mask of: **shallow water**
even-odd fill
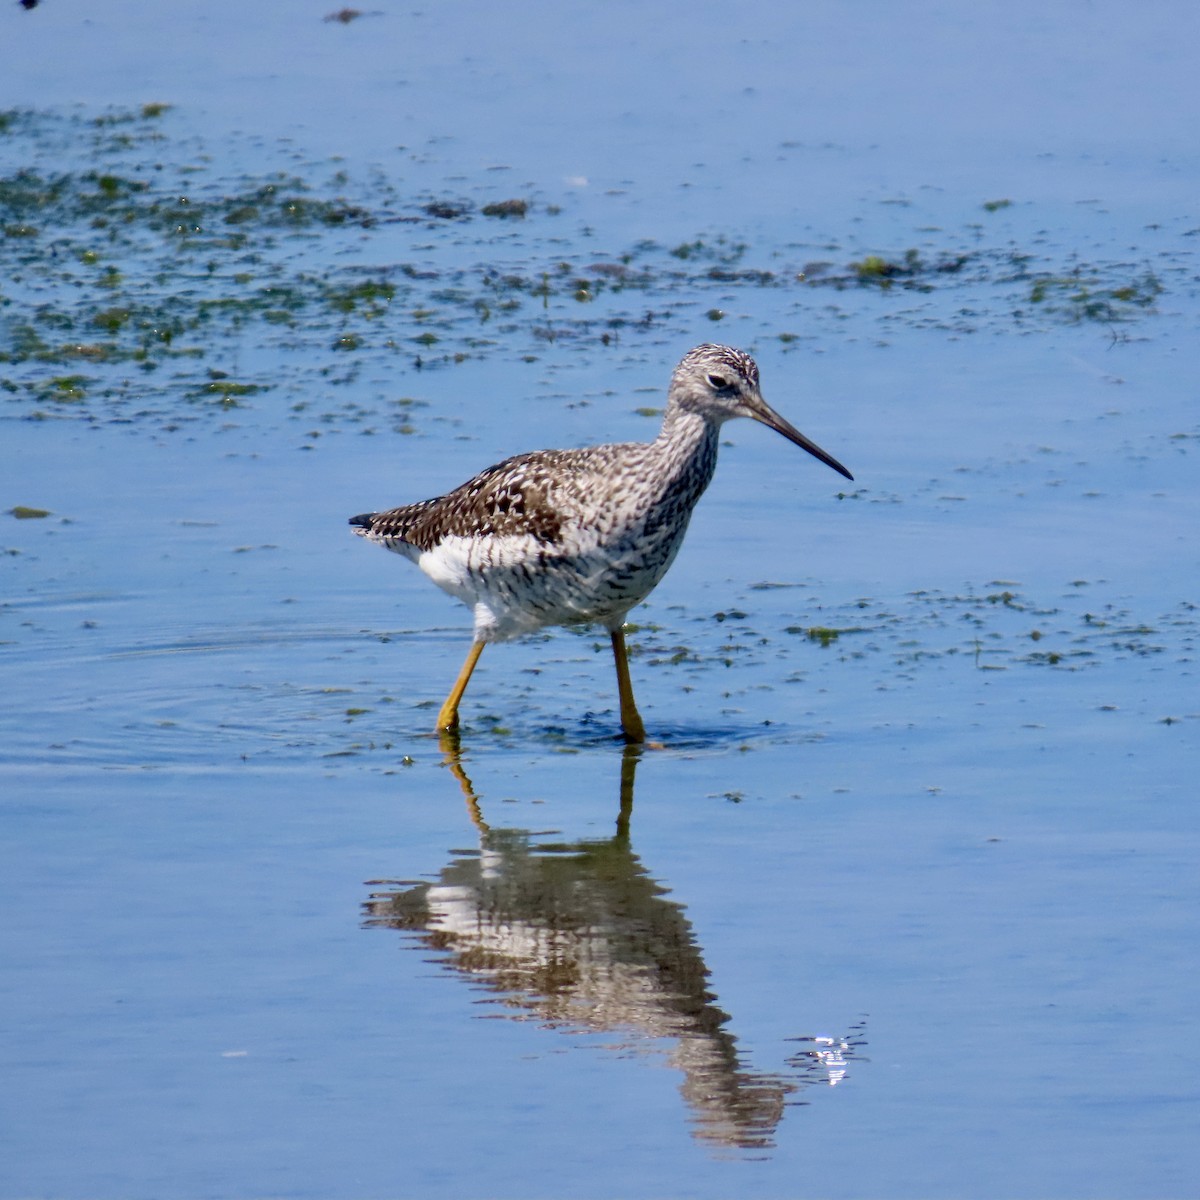
[[[751,5],[735,37],[717,9],[559,11],[371,12],[344,25],[289,6],[46,5],[1,15],[0,601],[4,1081],[0,1191],[8,1196],[1182,1195],[1197,1172],[1197,522],[1195,81],[1184,53],[1197,18],[1175,5],[1169,32],[1104,5],[1060,10],[907,6],[866,26],[830,4],[789,16]],[[469,641],[468,618],[407,565],[349,536],[348,514],[434,494],[517,449],[652,436],[672,363],[701,339],[752,349],[770,402],[855,471],[851,486],[759,427],[727,426],[721,464],[670,576],[633,619],[634,686],[658,750],[622,749],[606,638],[568,630],[487,651],[464,702],[461,746],[441,745],[428,729]],[[525,216],[483,212],[522,199]]]

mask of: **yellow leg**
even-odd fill
[[[616,668],[622,728],[627,743],[644,743],[646,739],[644,725],[636,707],[631,684],[623,628],[618,628],[611,631],[611,638]]]
[[[458,707],[482,651],[486,643],[482,641],[474,641],[459,675],[446,700],[439,711],[436,728],[439,732],[455,730],[458,725]]]

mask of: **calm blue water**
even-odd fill
[[[0,13],[0,112],[0,178],[110,175],[158,216],[119,223],[106,208],[6,210],[0,302],[0,959],[0,1196],[1181,1196],[1195,1191],[1200,1041],[1197,1031],[1197,490],[1195,13],[1188,5],[940,6],[524,6],[372,11],[345,26],[291,4],[46,3]],[[517,449],[652,436],[671,366],[691,344],[716,338],[754,351],[769,401],[856,472],[853,489],[762,428],[733,426],[679,562],[635,620],[633,674],[644,718],[666,748],[629,755],[614,738],[616,697],[603,638],[567,630],[487,651],[466,698],[460,755],[427,732],[469,641],[468,618],[409,566],[348,536],[347,515],[434,494]],[[266,184],[344,206],[350,218],[288,225],[236,213]],[[923,266],[882,288],[852,273],[871,254],[902,267],[912,249]],[[484,218],[484,203],[528,199],[525,220]],[[364,279],[388,285],[390,297],[344,299]],[[462,203],[463,220],[429,217],[430,201]]]

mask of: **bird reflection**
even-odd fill
[[[427,946],[447,953],[445,964],[493,992],[514,1018],[533,1016],[556,1029],[629,1035],[622,1049],[645,1049],[647,1038],[665,1041],[667,1059],[684,1074],[681,1089],[699,1139],[732,1147],[768,1148],[786,1105],[809,1085],[840,1083],[859,1043],[851,1038],[810,1038],[787,1062],[788,1072],[764,1073],[746,1068],[727,1025],[730,1017],[715,1004],[702,955],[684,911],[647,872],[632,848],[629,834],[640,745],[626,746],[621,764],[620,797],[615,833],[611,838],[554,843],[528,830],[489,827],[452,735],[444,735],[445,763],[459,783],[480,838],[479,853],[462,853],[441,870],[438,881],[374,893],[365,905],[365,925],[409,931]]]

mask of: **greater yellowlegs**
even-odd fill
[[[678,552],[694,506],[714,475],[720,426],[733,417],[749,417],[775,430],[850,480],[850,472],[766,405],[760,391],[758,366],[746,353],[724,346],[705,344],[690,350],[672,374],[662,428],[654,442],[609,444],[580,449],[535,451],[506,459],[443,496],[349,519],[356,533],[416,562],[438,586],[470,607],[474,616],[474,644],[437,718],[439,732],[457,728],[459,704],[484,646],[548,626],[598,623],[609,631],[615,659],[622,731],[628,742],[643,743],[646,730],[634,702],[623,630],[626,615],[660,582]]]

